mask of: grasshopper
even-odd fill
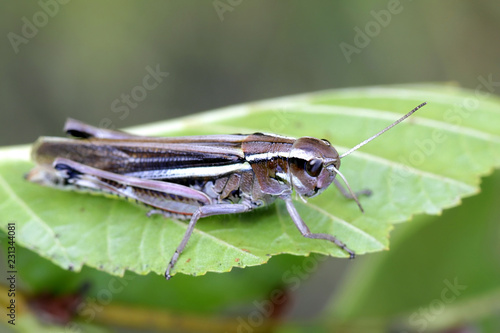
[[[345,197],[355,200],[361,211],[364,211],[357,197],[361,194],[370,195],[369,189],[354,193],[340,170],[340,160],[374,139],[404,120],[427,103],[423,103],[381,131],[340,155],[328,140],[309,137],[293,138],[272,134],[255,133],[250,134],[190,136],[182,137],[150,137],[138,136],[124,132],[97,128],[69,118],[64,129],[70,138],[41,137],[35,143],[32,150],[32,157],[37,165],[26,177],[29,181],[56,188],[83,191],[95,191],[127,198],[150,207],[148,215],[157,214],[176,219],[189,220],[185,234],[167,266],[165,276],[167,280],[171,278],[171,272],[187,244],[196,224],[200,218],[216,215],[243,213],[270,204],[278,198],[285,201],[288,212],[301,234],[306,238],[327,240],[338,246],[354,258],[356,254],[332,234],[312,233],[299,215],[292,201],[293,191],[304,200],[316,196],[334,183]],[[347,189],[336,179],[337,174],[342,179]]]

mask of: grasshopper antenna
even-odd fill
[[[341,155],[340,154],[340,159],[350,154],[361,147],[373,140],[384,133],[404,120],[410,116],[418,110],[427,104],[427,102],[424,102],[416,107],[405,115],[387,127],[376,134],[360,143]]]

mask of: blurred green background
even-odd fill
[[[119,128],[172,118],[233,104],[324,89],[412,82],[455,82],[461,86],[474,89],[479,83],[477,78],[491,76],[495,82],[500,82],[500,6],[497,1],[410,1],[367,1],[361,2],[307,1],[142,1],[4,1],[0,17],[0,30],[3,35],[0,59],[0,146],[33,142],[39,135],[61,135],[65,118],[72,117],[97,125]],[[336,283],[348,262],[330,258],[295,294],[290,316],[300,319],[313,318],[328,301],[332,292],[339,293],[342,301],[347,301],[358,285],[350,285],[348,292],[338,291]],[[163,73],[158,84],[146,77],[157,68]],[[375,275],[390,289],[392,281],[378,270]],[[495,210],[485,222],[493,224],[499,217]],[[407,271],[417,277],[419,265],[412,272],[406,256]],[[360,258],[355,264],[361,267],[368,258]],[[454,274],[442,273],[443,278],[453,279]],[[442,288],[440,284],[433,286],[438,294]],[[484,254],[478,251],[470,262]],[[499,189],[497,172],[494,189]],[[388,254],[375,254],[369,260]],[[356,305],[347,304],[349,309],[356,309]],[[358,309],[358,313],[371,313]]]
[[[0,51],[0,145],[6,145],[31,142],[41,135],[60,135],[64,120],[73,117],[97,125],[111,124],[118,128],[171,118],[232,104],[273,97],[331,88],[413,82],[455,81],[464,87],[475,88],[479,75],[500,78],[500,6],[497,1],[408,1],[367,1],[354,3],[345,1],[250,1],[239,0],[205,1],[90,1],[45,0],[39,1],[3,1],[0,13],[0,31],[3,36]],[[135,87],[142,86],[148,67],[169,73],[158,86],[141,96],[141,88],[136,88],[136,104],[132,98],[130,107],[120,100],[123,94],[130,94]],[[347,57],[340,47],[347,44],[358,49]],[[368,39],[359,36],[368,27]],[[383,14],[389,10],[395,12],[388,17]]]

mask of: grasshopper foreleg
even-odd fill
[[[329,234],[319,233],[311,233],[308,227],[302,219],[298,213],[293,203],[291,198],[289,199],[285,199],[287,209],[293,221],[299,230],[302,235],[307,238],[328,240],[328,241],[332,242],[345,251],[349,254],[352,260],[355,256],[355,252],[349,249],[346,244],[341,241],[335,237]]]

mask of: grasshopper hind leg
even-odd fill
[[[66,122],[64,127],[64,131],[70,136],[81,139],[95,138],[108,139],[125,139],[138,138],[135,135],[115,130],[111,130],[107,129],[99,128],[89,125],[77,120],[69,118]]]
[[[201,218],[216,215],[234,214],[249,211],[254,207],[248,202],[233,204],[215,204],[210,197],[203,192],[178,184],[161,181],[143,179],[117,174],[94,168],[63,158],[57,158],[54,162],[54,168],[66,178],[68,182],[83,188],[97,190],[117,195],[143,203],[151,208],[149,215],[158,214],[179,219],[191,219],[180,243],[176,249],[165,271],[166,280],[171,278],[171,272],[188,242],[194,230],[197,221]]]
[[[200,218],[217,215],[221,215],[242,213],[250,210],[253,208],[249,205],[245,204],[212,204],[214,205],[201,206],[192,216],[185,233],[183,238],[176,250],[169,263],[165,272],[165,277],[168,281],[171,277],[170,273],[173,268],[178,260],[180,255],[186,246],[191,236],[197,222]]]

